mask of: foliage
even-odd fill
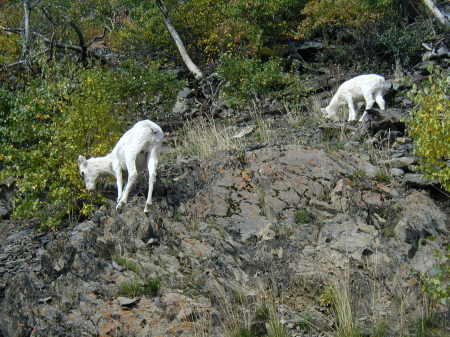
[[[450,303],[450,266],[449,262],[450,260],[450,245],[447,245],[444,254],[437,252],[436,255],[438,262],[433,268],[430,273],[422,276],[422,287],[425,292],[431,297],[434,302],[446,306]]]
[[[221,58],[217,70],[219,77],[226,82],[221,93],[224,99],[231,103],[240,103],[269,95],[282,95],[286,91],[294,92],[293,96],[302,94],[302,87],[297,77],[293,74],[284,72],[281,59],[277,58],[272,58],[265,62],[258,59],[224,54]]]
[[[87,192],[79,176],[76,159],[79,154],[104,155],[110,151],[128,124],[146,111],[141,111],[148,97],[159,94],[162,102],[167,103],[174,98],[174,89],[182,84],[172,76],[160,72],[157,64],[150,64],[147,69],[130,64],[114,71],[97,67],[84,69],[70,63],[66,64],[56,63],[47,67],[42,77],[31,80],[23,91],[17,92],[16,97],[8,102],[11,107],[6,113],[4,124],[0,127],[0,138],[4,144],[0,150],[1,167],[5,167],[0,176],[15,176],[17,183],[16,205],[13,216],[18,217],[39,217],[42,221],[42,226],[46,228],[55,228],[66,220],[78,216],[79,212],[85,216],[97,205],[104,200],[99,193],[93,194]]]
[[[209,62],[215,60],[224,52],[242,55],[254,55],[264,46],[268,46],[288,38],[290,31],[296,26],[298,14],[307,0],[275,0],[271,1],[249,0],[231,0],[225,1],[203,0],[194,1],[166,1],[170,11],[171,20],[186,44],[189,52],[197,59],[204,55]],[[179,57],[163,24],[158,9],[150,2],[128,1],[130,13],[125,23],[113,31],[111,41],[116,49],[128,52],[158,54],[163,53],[172,57]]]
[[[297,38],[309,38],[318,32],[326,35],[336,32],[337,29],[350,28],[358,28],[378,20],[391,10],[395,0],[383,0],[379,1],[369,0],[310,0],[301,12],[304,17],[298,28]]]
[[[415,152],[420,158],[420,169],[424,171],[430,179],[437,179],[446,190],[450,192],[450,166],[448,161],[450,157],[450,101],[449,97],[450,93],[450,76],[447,71],[434,69],[431,73],[426,82],[419,88],[415,87],[414,92],[411,97],[416,105],[415,109],[412,111],[411,118],[407,121],[408,133],[413,138],[415,147]]]
[[[378,51],[380,59],[401,60],[402,66],[411,66],[419,61],[419,56],[423,52],[422,42],[432,38],[435,34],[433,27],[429,20],[419,19],[414,24],[408,23],[406,20],[390,15],[376,25],[372,25],[363,30],[369,40],[363,48],[367,48],[369,43],[371,43],[370,51],[372,52],[374,48]]]

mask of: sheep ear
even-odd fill
[[[87,161],[85,157],[81,155],[79,155],[78,159],[78,163],[80,167],[85,167],[87,165]]]

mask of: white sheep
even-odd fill
[[[138,122],[120,138],[111,153],[103,157],[92,158],[88,159],[81,155],[78,158],[78,164],[81,175],[84,179],[87,190],[91,191],[95,190],[97,177],[103,174],[113,175],[116,179],[118,192],[116,209],[120,211],[123,206],[127,201],[129,193],[136,181],[138,176],[138,172],[143,171],[147,165],[149,176],[148,194],[144,211],[147,214],[152,201],[153,186],[155,179],[159,154],[164,136],[162,129],[155,123],[149,120],[144,120]],[[125,169],[128,173],[128,179],[124,192],[123,189],[123,172]]]
[[[327,107],[323,109],[321,109],[327,119],[328,118],[337,119],[337,113],[341,105],[347,104],[349,109],[348,121],[352,121],[356,120],[357,113],[354,104],[360,102],[365,101],[365,110],[363,115],[359,121],[363,121],[367,114],[367,110],[370,110],[376,102],[381,110],[385,110],[385,102],[383,98],[384,93],[387,92],[390,87],[389,83],[385,81],[384,77],[376,74],[368,74],[366,75],[359,75],[341,84]]]

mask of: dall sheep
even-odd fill
[[[97,177],[103,174],[113,175],[116,179],[118,192],[116,208],[119,212],[127,201],[129,193],[136,181],[138,176],[138,172],[142,172],[147,165],[149,177],[148,193],[144,213],[148,213],[152,200],[153,185],[155,180],[157,164],[164,134],[160,126],[149,120],[144,120],[138,122],[121,137],[111,152],[107,156],[87,159],[81,155],[78,158],[78,164],[81,175],[84,179],[87,190],[91,191],[95,190]],[[125,189],[123,191],[123,171],[128,171],[128,180]]]
[[[367,114],[367,110],[370,110],[376,102],[381,110],[385,110],[385,102],[383,96],[385,92],[387,92],[390,86],[385,80],[383,76],[374,74],[366,74],[357,76],[341,84],[335,94],[326,108],[321,109],[326,118],[337,119],[337,113],[341,105],[347,104],[349,109],[348,121],[352,121],[356,120],[357,113],[354,104],[360,102],[365,101],[365,110],[363,115],[360,120],[362,122]]]

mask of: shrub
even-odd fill
[[[360,28],[383,17],[388,12],[391,10],[395,0],[383,0],[379,1],[369,0],[310,0],[301,12],[305,18],[298,27],[297,38],[309,38],[318,33],[326,35],[334,34],[338,29],[349,28]]]
[[[194,59],[206,57],[208,61],[215,61],[222,53],[226,52],[243,56],[253,56],[264,46],[270,46],[288,40],[289,32],[293,30],[297,24],[298,15],[307,0],[274,0],[270,1],[250,0],[223,1],[207,0],[196,0],[194,1],[166,1],[173,24],[183,39],[189,52]],[[158,9],[149,2],[128,1],[131,17],[111,33],[111,43],[117,49],[127,52],[146,54],[161,54],[179,57],[171,38],[163,24]]]
[[[450,191],[450,166],[449,162],[450,158],[450,101],[449,97],[450,93],[450,77],[447,71],[436,69],[432,69],[431,74],[420,88],[414,87],[411,97],[416,105],[407,121],[407,131],[414,141],[415,148],[415,152],[420,158],[420,164],[419,168],[425,172],[430,179],[437,179],[446,191]]]
[[[431,298],[434,304],[440,304],[446,306],[450,305],[450,263],[449,265],[450,257],[450,243],[445,247],[445,251],[443,253],[439,251],[435,254],[438,260],[438,262],[428,274],[423,274],[421,279],[422,281],[422,287],[423,291],[427,293]]]
[[[252,99],[259,98],[270,95],[282,96],[287,91],[293,92],[293,97],[301,95],[304,91],[299,81],[298,77],[293,74],[284,72],[281,59],[276,58],[272,58],[265,62],[257,59],[238,56],[234,56],[230,54],[224,54],[221,59],[217,69],[220,78],[224,80],[225,84],[221,93],[223,98],[230,103],[238,104]]]

